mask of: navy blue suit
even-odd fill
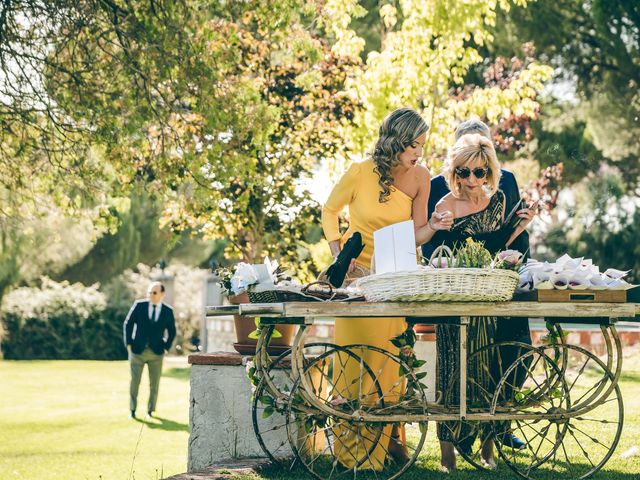
[[[130,391],[130,410],[133,417],[137,406],[138,389],[145,363],[149,373],[150,390],[147,410],[150,414],[155,411],[165,350],[169,350],[176,335],[175,320],[172,307],[162,303],[160,311],[154,310],[150,313],[150,302],[146,300],[139,300],[134,303],[126,317],[123,327],[124,341],[126,346],[131,345],[131,351],[129,358],[131,374]],[[149,318],[155,312],[158,318]]]
[[[163,304],[157,321],[152,321],[149,317],[149,300],[137,300],[131,308],[124,322],[123,329],[125,346],[132,345],[132,351],[136,354],[141,354],[148,345],[156,355],[163,355],[165,350],[169,350],[176,335],[176,330],[173,310],[169,305]],[[134,337],[134,324],[136,328]],[[167,336],[165,341],[165,332],[166,330]]]

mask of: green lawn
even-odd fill
[[[81,479],[154,480],[186,471],[188,432],[188,369],[186,365],[166,362],[161,386],[157,421],[132,421],[127,419],[128,367],[127,362],[51,361],[26,362],[0,361],[0,480],[70,480]],[[627,357],[621,385],[625,402],[625,425],[622,438],[614,456],[596,478],[610,480],[634,480],[640,477],[640,453],[624,460],[620,454],[640,445],[640,359],[637,353]],[[494,480],[514,478],[514,474],[503,464],[493,473],[475,472],[460,459],[458,474],[447,475],[437,472],[438,452],[434,424],[430,424],[427,442],[418,463],[403,478],[421,480],[433,478],[470,479],[490,478]],[[305,476],[299,471],[285,472],[267,468],[258,476],[238,476],[237,479],[297,479]],[[148,395],[144,377],[139,399],[143,408]]]
[[[187,462],[189,389],[187,364],[165,361],[157,409],[158,419],[135,421],[128,419],[128,365],[126,361],[110,362],[88,361],[0,361],[0,480],[74,480],[78,479],[125,480],[154,480],[185,471]],[[140,389],[138,414],[144,414],[148,395],[148,384],[146,369]]]

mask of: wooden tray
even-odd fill
[[[526,300],[544,302],[569,302],[592,303],[625,303],[627,300],[627,290],[572,290],[568,289],[564,290],[550,289],[552,290],[535,290],[522,294],[517,294],[513,300]]]

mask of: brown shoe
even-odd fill
[[[388,452],[389,455],[396,463],[401,464],[407,463],[410,459],[406,445],[400,441],[400,437],[398,436],[396,437],[390,437]]]

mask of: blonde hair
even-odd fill
[[[488,170],[484,187],[485,192],[488,197],[492,196],[498,189],[501,174],[500,165],[497,159],[495,150],[490,140],[479,134],[467,134],[460,137],[449,151],[444,166],[443,175],[451,192],[455,197],[459,198],[460,194],[460,187],[455,170],[458,168],[466,166],[477,159],[481,160]]]

